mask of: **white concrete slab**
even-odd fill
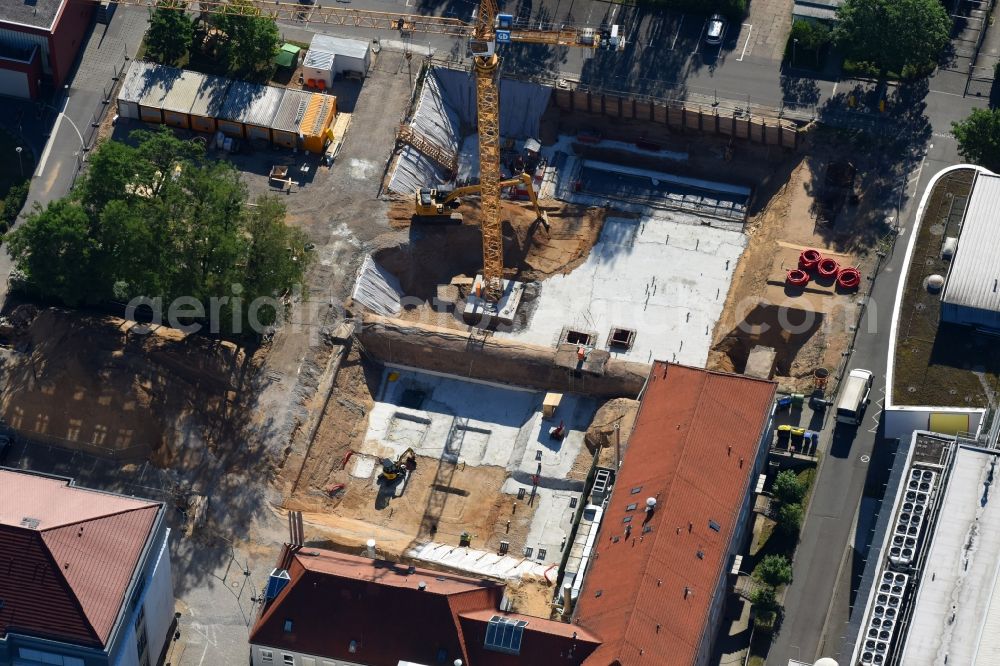
[[[364,479],[370,478],[375,468],[376,459],[373,457],[355,454],[351,459],[351,464],[349,473],[352,477]]]
[[[429,542],[409,551],[408,556],[417,559],[446,566],[478,575],[495,577],[503,579],[529,577],[543,578],[552,564],[530,560],[514,555],[500,556],[490,552],[452,546],[435,542]]]
[[[376,457],[396,457],[409,447],[419,455],[440,458],[446,450],[463,464],[499,466],[523,477],[538,473],[540,463],[542,478],[563,481],[584,445],[584,434],[598,406],[592,398],[566,393],[553,419],[544,419],[540,410],[545,393],[480,382],[476,382],[396,367],[390,370],[398,377],[395,381],[388,381],[389,369],[383,380],[383,388],[369,415],[368,427],[361,453]],[[549,429],[563,422],[567,433],[562,440],[553,440],[548,435]]]
[[[581,502],[580,493],[569,490],[553,490],[540,486],[537,490],[533,504],[535,511],[524,546],[532,548],[531,559],[539,562],[558,563],[561,559],[563,548],[568,547],[567,540],[571,530],[573,517],[576,510],[569,505],[574,497]],[[504,483],[503,492],[507,494],[516,495],[519,488],[524,488],[527,496],[531,494],[531,485],[510,478]]]
[[[648,362],[658,359],[704,367],[707,360],[712,330],[720,315],[738,259],[747,243],[743,233],[690,223],[692,214],[661,211],[656,217],[648,216],[640,219],[608,218],[599,240],[584,263],[566,275],[556,275],[545,280],[527,326],[518,331],[496,333],[535,344],[557,345],[564,327],[598,333],[597,347],[604,348],[612,327],[622,327],[637,330],[632,350],[612,353],[631,361]]]

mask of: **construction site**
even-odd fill
[[[248,142],[239,154],[219,148],[213,153],[238,165],[252,194],[282,194],[290,223],[304,229],[315,245],[308,291],[295,302],[292,321],[258,347],[244,348],[165,331],[140,343],[127,334],[131,323],[42,309],[8,319],[3,416],[26,437],[152,464],[196,495],[209,497],[220,475],[266,498],[267,511],[245,538],[271,538],[287,511],[302,511],[309,544],[357,553],[370,546],[387,558],[509,581],[514,609],[548,618],[560,579],[582,572],[615,471],[628,450],[628,437],[653,360],[775,378],[787,392],[811,387],[817,368],[834,368],[848,344],[859,292],[821,277],[805,286],[788,283],[803,250],[813,249],[864,276],[873,266],[875,243],[849,241],[880,216],[866,196],[872,176],[814,128],[772,118],[724,117],[708,108],[648,105],[500,77],[492,50],[464,69],[444,67],[406,51],[375,49],[362,81],[339,82],[335,117],[324,122],[325,153]],[[34,394],[56,395],[73,387],[56,425]],[[216,525],[232,524],[227,505],[211,504],[203,520]],[[108,405],[133,405],[135,424],[104,413]],[[144,119],[122,117],[113,131],[116,137],[145,125]],[[87,347],[99,350],[87,364],[64,350]],[[177,122],[179,136],[202,137],[191,122]],[[89,376],[115,377],[95,389],[82,379]],[[236,445],[260,460],[251,470]],[[273,182],[276,163],[287,182]],[[484,108],[482,86],[495,98]],[[593,35],[581,46],[603,47]]]

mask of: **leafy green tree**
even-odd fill
[[[968,161],[985,167],[996,173],[1000,168],[1000,109],[974,109],[966,119],[952,124],[952,133],[957,139],[959,146],[959,153]]]
[[[17,266],[44,295],[54,296],[69,305],[77,305],[88,302],[93,282],[91,261],[95,248],[95,242],[91,235],[90,220],[85,210],[77,203],[67,200],[58,200],[30,214],[23,225],[8,236],[7,250],[17,263]]]
[[[790,583],[792,579],[792,566],[788,559],[781,555],[768,555],[763,558],[754,570],[754,577],[761,582],[771,587],[776,588]]]
[[[27,180],[11,186],[0,205],[0,210],[2,210],[2,217],[0,217],[0,225],[5,230],[14,224],[24,205],[28,195],[30,184],[30,180]]]
[[[191,19],[186,12],[180,9],[172,9],[158,8],[153,11],[150,19],[150,23],[146,38],[146,53],[153,59],[162,64],[173,65],[186,56],[194,38],[194,27]]]
[[[801,504],[782,504],[779,508],[777,514],[777,529],[787,536],[797,536],[801,528],[804,515],[804,511]]]
[[[136,148],[111,141],[101,144],[91,159],[91,166],[71,196],[35,213],[18,232],[11,234],[10,251],[24,280],[46,297],[59,299],[70,305],[113,300],[126,303],[134,297],[163,298],[165,308],[179,297],[194,298],[219,332],[261,332],[249,325],[269,326],[277,320],[282,307],[278,298],[303,280],[307,265],[306,238],[301,231],[285,225],[285,206],[274,198],[264,197],[247,206],[247,189],[234,167],[227,162],[206,160],[201,149],[166,132],[135,132]],[[242,304],[214,318],[213,299],[230,298],[238,290]],[[263,306],[248,307],[257,298],[267,299]]]
[[[775,588],[766,584],[757,587],[754,591],[751,598],[751,602],[758,612],[775,612],[780,606],[778,602]]]
[[[233,0],[228,4],[233,12],[218,16],[215,24],[226,36],[222,51],[228,67],[231,72],[242,76],[263,78],[269,75],[274,66],[273,59],[277,54],[280,42],[279,32],[276,23],[272,18],[261,16],[259,10],[245,0]]]
[[[811,21],[801,20],[797,20],[792,24],[792,29],[790,33],[788,51],[792,51],[791,43],[797,39],[797,49],[814,52],[818,51],[829,43],[831,39],[831,30],[824,24]]]
[[[838,22],[833,32],[834,38],[852,60],[871,63],[878,69],[879,79],[884,79],[889,71],[901,73],[907,68],[922,68],[934,62],[949,39],[951,24],[947,11],[939,0],[846,0],[838,10]]]
[[[800,481],[794,470],[785,470],[777,474],[772,486],[772,495],[781,502],[785,504],[794,504],[802,502],[807,491],[806,485]]]

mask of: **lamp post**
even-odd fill
[[[797,59],[796,55],[797,51],[798,38],[793,38],[793,53],[792,66],[794,67]]]
[[[22,180],[24,176],[23,171],[23,161],[21,156],[23,148],[21,146],[17,146],[15,149],[18,156],[19,161],[20,173]]]

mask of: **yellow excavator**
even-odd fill
[[[406,475],[416,469],[416,456],[413,448],[408,448],[394,461],[388,457],[381,460],[382,469],[381,476],[386,482],[393,483],[401,477],[405,478]]]
[[[461,197],[474,194],[480,194],[482,190],[482,184],[475,184],[449,190],[434,188],[419,188],[415,193],[415,204],[413,222],[418,223],[462,223],[462,216],[454,211],[461,205]],[[538,219],[547,221],[547,217],[540,207],[533,185],[532,177],[525,172],[516,177],[501,181],[499,185],[501,189],[519,185],[524,187],[533,206]]]

